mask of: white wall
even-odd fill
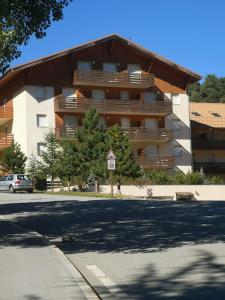
[[[166,128],[173,129],[174,139],[173,143],[176,144],[170,148],[176,147],[180,147],[181,151],[180,156],[176,156],[175,159],[176,167],[186,173],[189,171],[192,171],[192,161],[191,138],[190,122],[189,105],[189,96],[185,94],[179,94],[180,100],[180,104],[172,104],[173,110],[173,114],[166,117],[165,122]],[[171,94],[167,93],[166,96],[171,99]]]
[[[13,102],[14,117],[13,124],[12,132],[14,136],[15,141],[19,143],[23,152],[29,158],[32,154],[36,156],[37,154],[37,143],[43,141],[44,134],[49,131],[49,128],[55,128],[54,98],[54,87],[46,87],[46,99],[37,101],[36,97],[38,86],[26,86],[16,95],[14,95]],[[37,126],[37,114],[47,114],[48,126],[47,128],[41,128]]]
[[[134,186],[122,185],[121,188],[122,195],[134,197],[147,197],[147,189],[150,188],[152,189],[152,196],[157,198],[158,197],[167,197],[165,198],[176,200],[176,192],[189,192],[194,194],[194,198],[199,201],[204,200],[213,201],[225,201],[225,185],[155,185],[139,187],[140,186]],[[103,193],[107,193],[110,194],[110,185],[101,185],[99,190]],[[118,193],[117,192],[117,186],[114,186],[114,194]]]

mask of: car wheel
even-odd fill
[[[11,184],[9,188],[10,193],[15,193],[16,192],[13,186]]]
[[[32,193],[33,191],[33,189],[31,189],[27,190],[28,193]]]

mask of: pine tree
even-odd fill
[[[62,177],[67,177],[68,187],[68,191],[70,191],[71,177],[73,176],[80,175],[81,172],[79,160],[79,155],[78,150],[74,142],[72,141],[64,141],[62,144],[62,155],[61,166],[62,166],[59,170],[59,176]]]
[[[141,168],[140,167],[136,162],[134,159],[132,148],[131,144],[128,137],[126,133],[122,131],[120,127],[117,125],[113,125],[107,133],[107,144],[108,152],[111,148],[116,157],[116,170],[112,172],[114,172],[114,176],[116,177],[118,189],[119,193],[121,193],[121,181],[122,177],[127,177],[135,179],[135,178],[139,178],[142,174]]]
[[[63,167],[61,163],[62,155],[62,150],[60,146],[57,142],[54,131],[50,130],[45,136],[43,142],[45,145],[45,149],[40,153],[41,161],[41,167],[42,171],[46,176],[50,176],[51,178],[51,186],[52,192],[54,189],[54,179],[58,176],[60,172],[60,168],[62,168]]]
[[[77,143],[79,151],[79,160],[81,172],[81,177],[87,182],[89,176],[95,177],[97,190],[98,192],[99,180],[106,178],[107,173],[106,170],[106,148],[105,139],[106,137],[104,128],[101,125],[100,118],[97,113],[95,108],[90,108],[83,119],[83,123],[82,127],[77,130],[76,135]]]
[[[16,173],[24,173],[25,169],[25,166],[27,158],[23,152],[22,152],[19,144],[15,142],[3,152],[3,156],[2,163],[3,167],[9,172]]]

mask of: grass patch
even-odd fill
[[[125,198],[125,196],[121,195],[114,195],[113,197],[109,194],[98,193],[94,192],[70,192],[66,191],[58,192],[54,192],[48,191],[50,192],[44,192],[47,194],[61,195],[72,196],[77,196],[90,197],[107,198],[119,198],[117,199]]]

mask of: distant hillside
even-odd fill
[[[218,78],[218,77],[212,74],[208,74],[210,75],[207,75],[203,83],[199,83],[199,82],[193,84],[189,87],[188,92],[190,97],[190,101],[193,102],[206,102],[221,103],[225,103],[225,77]]]

